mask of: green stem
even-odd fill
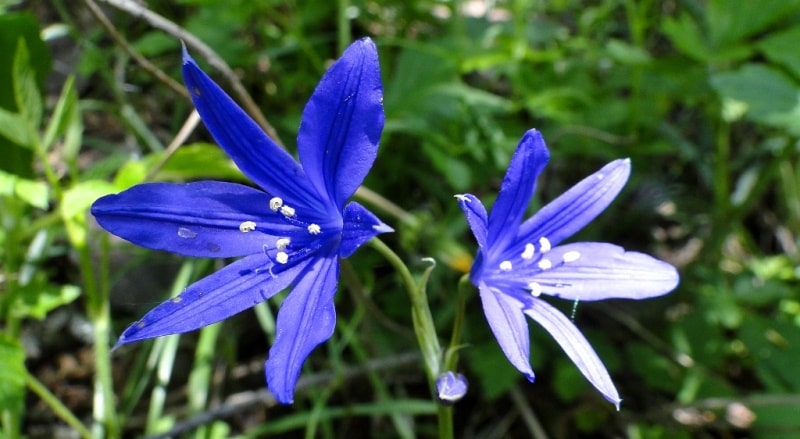
[[[28,388],[34,393],[52,409],[55,414],[70,426],[76,430],[83,439],[90,439],[93,435],[70,410],[52,393],[39,381],[26,370],[25,377],[25,382]]]
[[[458,360],[458,353],[461,347],[461,341],[462,331],[466,309],[466,303],[468,295],[472,292],[472,285],[469,279],[469,275],[465,274],[460,279],[458,285],[458,295],[450,343],[445,355],[444,370],[449,371],[456,371]]]
[[[343,53],[350,43],[352,38],[350,25],[350,21],[348,17],[349,0],[337,0],[337,9],[338,47],[338,53]]]

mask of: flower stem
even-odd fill
[[[76,430],[83,439],[88,439],[92,437],[91,433],[71,411],[46,387],[26,370],[25,373],[25,382],[28,388],[34,393],[52,409],[55,414],[70,426]]]

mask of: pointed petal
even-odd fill
[[[487,249],[488,231],[488,221],[487,212],[484,206],[478,198],[471,194],[458,194],[456,197],[461,208],[464,213],[471,230],[478,244],[481,249]]]
[[[305,206],[317,211],[323,208],[318,196],[299,165],[289,154],[273,142],[255,122],[209,77],[200,68],[184,49],[183,62],[183,77],[194,104],[204,123],[214,138],[245,175],[271,195],[281,197],[295,207]]]
[[[522,311],[523,305],[509,296],[481,282],[479,289],[481,300],[486,318],[501,348],[508,359],[516,368],[526,376],[529,381],[533,381],[535,376],[530,364],[529,355],[529,335],[527,322]]]
[[[115,347],[146,339],[195,330],[227,318],[266,300],[289,285],[308,264],[308,259],[292,267],[280,267],[285,270],[275,275],[271,270],[272,263],[264,254],[257,254],[239,260],[189,286],[183,293],[158,305],[138,321],[130,325],[119,338]]]
[[[276,327],[276,340],[269,352],[269,356],[266,362],[266,374],[268,387],[279,403],[288,404],[293,402],[294,389],[303,364],[310,353],[316,346],[325,341],[333,334],[336,318],[333,298],[336,292],[339,269],[338,257],[333,253],[316,260],[302,274],[300,280],[287,297],[279,310]]]
[[[110,232],[138,245],[152,249],[168,251],[187,256],[220,258],[242,256],[261,252],[268,235],[279,234],[290,227],[276,215],[267,215],[270,197],[263,192],[243,185],[221,182],[205,181],[185,184],[155,183],[141,184],[115,195],[104,196],[93,203],[91,211],[101,226]],[[245,234],[239,230],[245,220],[255,223],[255,230]]]
[[[343,215],[343,222],[342,238],[339,250],[339,256],[343,258],[347,258],[357,249],[376,235],[383,233],[393,232],[393,229],[382,222],[373,214],[363,206],[355,202],[350,202],[345,207]]]
[[[516,236],[515,232],[520,223],[534,191],[536,179],[546,165],[549,159],[549,153],[540,132],[536,130],[529,130],[522,138],[512,158],[502,184],[500,191],[489,216],[488,223],[489,228],[488,239],[489,245],[493,250],[502,251]]]
[[[615,298],[634,299],[644,299],[665,294],[673,290],[679,282],[679,276],[676,269],[669,264],[642,253],[625,251],[622,247],[605,243],[576,243],[556,247],[545,255],[553,264],[553,268],[536,273],[530,278],[542,286],[542,293],[569,300],[591,301]],[[565,257],[572,262],[563,263]]]
[[[319,193],[324,194],[340,209],[361,183],[374,162],[384,122],[382,99],[382,86],[376,48],[371,39],[365,38],[353,43],[325,74],[304,109],[298,137],[298,151],[301,162],[308,176]]]
[[[598,215],[613,201],[625,184],[630,173],[630,159],[620,159],[613,161],[575,185],[566,192],[545,206],[523,224],[519,232],[520,240],[527,242],[536,242],[543,237],[547,238],[553,246],[577,232],[590,222]]]
[[[581,372],[602,395],[619,409],[621,400],[606,368],[591,346],[588,341],[573,323],[559,311],[542,300],[534,298],[533,304],[524,312],[550,333]]]

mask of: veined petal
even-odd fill
[[[598,215],[614,200],[625,184],[629,176],[631,167],[629,159],[619,159],[609,163],[599,170],[581,181],[560,196],[543,207],[521,226],[518,239],[525,242],[534,242],[543,237],[547,238],[553,246],[577,232],[590,222]]]
[[[238,313],[266,300],[289,285],[308,264],[309,258],[294,266],[280,266],[284,271],[276,274],[272,272],[272,262],[265,254],[256,254],[237,261],[189,286],[182,294],[164,302],[150,311],[138,321],[130,325],[119,338],[115,347],[146,339],[191,331],[209,325]]]
[[[523,311],[550,333],[581,372],[604,397],[619,409],[621,400],[606,368],[591,346],[588,341],[573,323],[559,311],[542,300],[534,298],[531,306]]]
[[[384,122],[382,86],[376,46],[368,37],[353,43],[325,74],[304,109],[298,136],[298,151],[301,163],[314,186],[320,194],[326,194],[339,210],[361,183],[374,162]]]
[[[456,197],[461,208],[464,213],[471,230],[478,244],[481,249],[488,249],[488,221],[487,212],[483,204],[478,198],[471,194],[458,194]]]
[[[222,258],[248,255],[260,252],[267,239],[266,235],[279,235],[289,229],[289,225],[277,216],[264,215],[269,211],[269,196],[261,191],[239,184],[211,181],[203,181],[185,184],[151,183],[137,185],[118,194],[104,196],[93,203],[91,212],[103,228],[116,235],[143,247],[177,253],[185,256]],[[241,228],[246,221],[255,228],[245,234]]]
[[[529,381],[534,381],[535,376],[530,364],[529,355],[530,351],[529,344],[529,335],[527,322],[523,313],[523,304],[509,296],[481,282],[478,286],[481,300],[486,318],[501,348],[508,359],[516,368],[526,376]]]
[[[556,247],[545,255],[552,263],[552,268],[536,273],[532,279],[542,287],[542,293],[569,300],[591,301],[615,298],[634,299],[643,299],[662,295],[671,291],[678,285],[679,277],[676,269],[669,264],[642,253],[625,251],[622,247],[606,243],[574,243]]]
[[[364,207],[358,203],[354,202],[350,202],[345,207],[343,214],[343,221],[342,238],[339,250],[339,255],[343,258],[347,258],[357,249],[376,235],[383,233],[393,232],[392,228],[380,221],[377,217]]]
[[[280,403],[289,404],[293,402],[294,389],[303,364],[310,353],[316,346],[325,341],[333,334],[336,318],[333,298],[337,289],[337,281],[339,273],[339,264],[337,255],[333,252],[313,261],[301,275],[300,279],[281,306],[277,318],[275,342],[271,348],[265,365],[268,388]]]
[[[304,206],[316,211],[324,208],[317,194],[297,162],[285,151],[273,142],[255,122],[209,77],[200,68],[184,49],[183,60],[183,77],[194,104],[204,123],[214,138],[246,176],[270,194],[290,201],[295,207]]]
[[[515,232],[520,223],[534,191],[537,178],[546,165],[549,159],[549,153],[545,143],[539,131],[532,129],[524,134],[511,160],[499,193],[488,218],[488,242],[493,251],[502,251],[516,236]]]

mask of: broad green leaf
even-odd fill
[[[36,83],[36,74],[30,63],[30,57],[28,49],[24,39],[20,38],[18,41],[14,62],[12,76],[15,99],[19,113],[27,124],[30,130],[37,130],[42,120],[43,106],[42,97]]]
[[[20,114],[14,113],[0,107],[0,136],[4,137],[17,145],[29,148],[33,146],[31,143],[29,132],[26,128],[24,120]]]
[[[611,57],[619,63],[627,65],[643,65],[652,61],[652,58],[648,52],[644,49],[630,44],[624,41],[615,39],[610,39],[606,45],[606,49]]]
[[[63,135],[69,128],[72,125],[81,123],[78,108],[78,98],[74,86],[74,77],[70,76],[65,83],[62,89],[61,94],[48,124],[43,140],[43,147],[46,151],[50,148],[57,137]]]
[[[710,55],[707,42],[703,37],[698,26],[689,15],[684,13],[676,19],[669,17],[665,19],[662,27],[662,31],[670,40],[683,54],[700,61],[705,61],[709,59]]]
[[[43,182],[24,179],[20,179],[16,182],[15,189],[15,194],[21,199],[32,206],[41,209],[47,209],[50,195],[49,186]]]
[[[19,318],[24,318],[31,317],[39,320],[43,320],[49,312],[57,308],[72,302],[80,296],[81,290],[79,287],[72,285],[47,285],[43,286],[32,284],[19,291],[18,297],[12,307],[12,313]]]
[[[728,47],[741,43],[748,37],[764,31],[770,26],[798,9],[800,5],[800,0],[761,0],[757,1],[741,0],[710,0],[706,9],[706,18],[713,47],[718,48]]]
[[[24,407],[24,400],[25,378],[26,372],[24,364],[25,355],[22,346],[19,341],[11,338],[4,334],[0,333],[0,410],[7,410],[13,413],[20,413]]]
[[[106,181],[96,180],[90,180],[79,183],[65,191],[60,206],[60,213],[65,224],[70,242],[75,246],[79,248],[83,247],[86,243],[86,214],[90,206],[97,198],[110,193],[116,192],[116,187]]]
[[[770,34],[769,36],[758,43],[758,47],[769,60],[787,67],[796,77],[800,78],[800,51],[798,51],[798,42],[800,42],[800,27],[794,26],[782,32]]]
[[[211,179],[241,181],[247,181],[242,174],[220,147],[207,143],[195,143],[182,146],[175,151],[158,171],[153,179],[161,181],[187,181],[201,179]],[[163,153],[155,153],[148,156],[145,160],[147,169],[152,169],[163,158]]]

